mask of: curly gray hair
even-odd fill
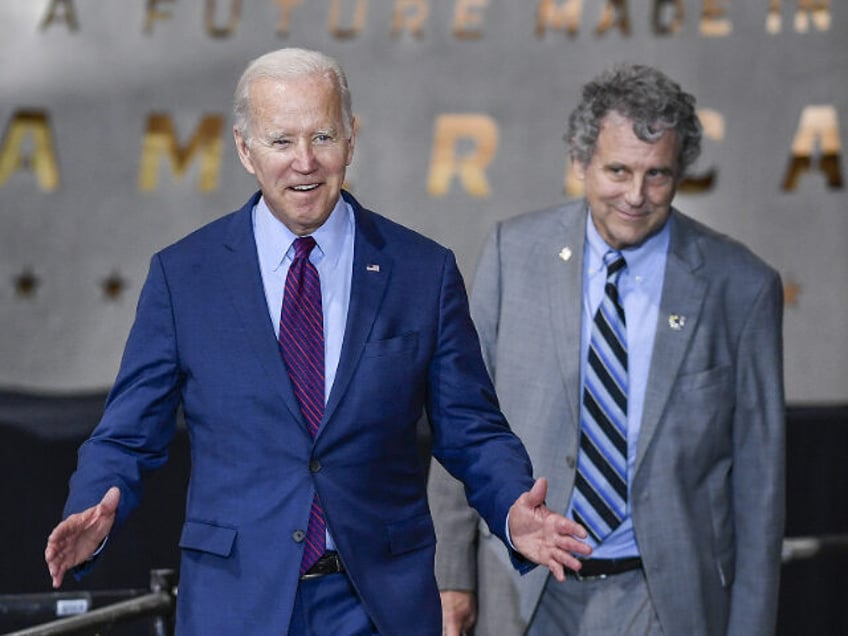
[[[680,144],[678,159],[678,176],[682,176],[686,169],[694,163],[700,153],[702,128],[695,111],[695,97],[681,89],[680,85],[655,68],[636,64],[621,64],[607,70],[583,86],[581,102],[570,115],[565,139],[568,144],[571,159],[586,165],[590,162],[595,150],[602,120],[611,112],[616,112],[633,122],[633,132],[640,140],[651,143],[659,139],[666,130],[673,130],[677,133]]]

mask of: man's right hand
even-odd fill
[[[585,541],[588,532],[579,524],[563,516],[553,512],[544,504],[548,486],[546,478],[538,478],[531,490],[520,496],[510,509],[508,518],[510,539],[516,550],[529,560],[548,568],[559,582],[565,581],[565,568],[579,572],[581,565],[580,556],[589,556],[593,550]]]
[[[440,593],[442,606],[442,615],[443,621],[442,636],[460,636],[468,632],[476,622],[476,599],[474,593],[465,591],[444,591]]]
[[[114,523],[120,498],[120,490],[116,487],[111,487],[98,504],[82,512],[71,515],[59,524],[49,535],[45,552],[45,558],[54,588],[59,588],[67,571],[90,558],[103,542],[110,532]]]

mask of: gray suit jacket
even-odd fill
[[[784,519],[784,408],[782,358],[782,287],[778,274],[742,245],[673,210],[671,237],[631,495],[633,522],[653,602],[665,634],[751,635],[774,634]],[[498,225],[484,249],[472,289],[472,313],[504,413],[530,454],[536,474],[549,479],[548,506],[565,512],[572,492],[578,449],[582,275],[587,209],[583,201],[512,218]],[[477,589],[481,616],[477,634],[521,633],[533,614],[548,573],[541,567],[522,577],[510,573],[505,551],[464,503],[463,491],[435,464],[428,488],[437,528],[437,576],[441,589]]]

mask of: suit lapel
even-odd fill
[[[545,265],[547,301],[552,327],[553,345],[556,350],[564,385],[568,407],[568,417],[564,420],[574,424],[575,433],[578,427],[580,408],[580,351],[582,296],[583,254],[585,235],[586,210],[584,204],[570,204],[560,216],[560,225],[547,236],[542,239],[541,254]]]
[[[224,243],[220,261],[219,274],[224,292],[234,307],[238,317],[245,330],[245,336],[254,354],[258,357],[263,374],[257,376],[257,381],[266,382],[270,385],[269,391],[277,391],[294,417],[307,429],[294,393],[274,335],[274,331],[268,320],[268,311],[252,227],[252,210],[259,197],[258,192],[247,204],[232,217]]]
[[[635,469],[638,470],[654,435],[674,386],[675,380],[700,318],[708,281],[696,274],[702,263],[702,256],[696,240],[697,236],[684,218],[675,210],[671,219],[671,235],[656,330],[655,340],[639,437]]]
[[[329,421],[349,386],[385,293],[391,273],[393,261],[383,250],[385,243],[369,212],[365,211],[351,195],[344,193],[345,198],[354,208],[355,230],[353,268],[347,322],[338,367],[325,412],[324,422]]]

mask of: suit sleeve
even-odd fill
[[[147,279],[140,296],[135,319],[126,344],[119,373],[108,397],[101,421],[79,450],[77,468],[70,481],[70,492],[65,508],[65,516],[85,509],[97,503],[111,486],[118,486],[122,492],[115,527],[119,527],[140,501],[143,476],[166,463],[170,443],[174,434],[180,382],[172,310],[165,277],[160,258],[154,255]]]
[[[434,461],[431,465],[428,486],[428,493],[436,530],[437,540],[435,571],[440,590],[477,591],[477,555],[479,514],[468,504],[462,484],[448,473],[439,463]],[[490,374],[494,378],[495,344],[497,329],[497,308],[499,304],[499,288],[497,230],[485,244],[471,292],[471,314],[478,332],[484,360]]]
[[[508,512],[519,496],[530,489],[533,484],[531,463],[523,444],[510,429],[500,409],[491,380],[482,358],[478,336],[471,319],[465,287],[452,253],[448,253],[443,266],[438,314],[438,333],[428,372],[427,411],[433,431],[432,455],[455,477],[463,482],[468,500],[486,522],[493,533],[507,545],[506,522]],[[529,569],[529,565],[516,561],[516,567]]]
[[[735,579],[732,586],[731,611],[727,635],[734,636],[760,634],[764,636],[774,634],[776,624],[780,569],[780,555],[785,521],[785,409],[783,385],[782,326],[783,299],[781,281],[773,271],[753,302],[742,332],[736,365],[737,408],[733,429],[735,454],[733,482],[737,560]]]

